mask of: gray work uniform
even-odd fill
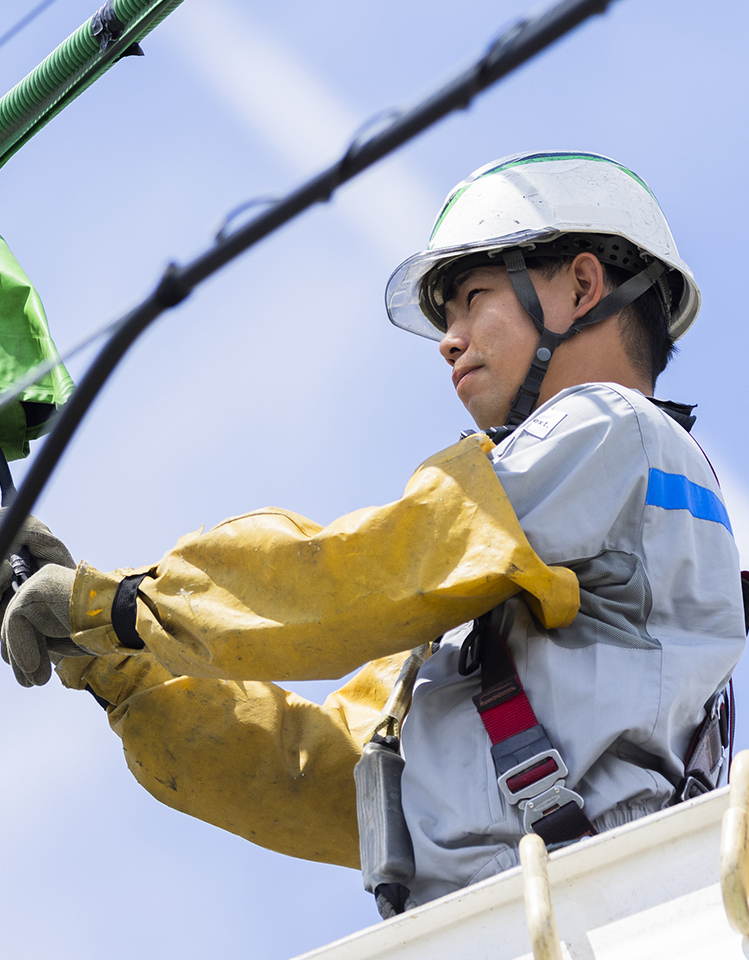
[[[493,612],[493,621],[505,638],[536,716],[569,768],[567,786],[583,795],[586,813],[600,831],[666,807],[684,770],[683,761],[692,734],[704,716],[704,703],[728,681],[745,645],[738,553],[717,482],[707,459],[686,431],[638,392],[615,384],[592,383],[564,390],[492,452],[494,467],[533,548],[546,563],[570,566],[580,579],[581,609],[566,629],[544,630],[518,596]],[[422,903],[515,865],[522,828],[517,808],[500,796],[488,737],[471,698],[480,690],[480,674],[463,677],[458,674],[458,653],[471,624],[447,633],[437,654],[421,669],[403,734],[403,807],[414,844],[416,874],[410,888],[416,901]]]

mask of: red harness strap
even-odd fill
[[[564,778],[569,771],[557,750],[553,748],[542,725],[538,721],[520,681],[507,646],[500,634],[490,625],[490,613],[476,621],[461,650],[459,671],[467,676],[480,665],[482,673],[482,690],[473,700],[492,744],[491,750],[497,772],[499,790],[511,805],[517,804],[523,812],[524,831],[538,833],[547,845],[570,842],[597,833],[582,809],[583,799],[565,786]]]

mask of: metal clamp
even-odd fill
[[[556,783],[567,775],[568,769],[557,749],[551,749],[535,755],[504,772],[498,779],[498,784],[500,791],[511,804],[516,804],[523,800],[534,798],[548,791]],[[515,791],[510,788],[508,781],[542,764],[546,760],[552,760],[557,768],[551,773]]]
[[[575,802],[580,809],[584,806],[584,800],[580,795],[565,787],[563,780],[543,793],[520,804],[520,808],[523,812],[523,828],[528,835],[533,831],[533,824],[544,817],[548,813],[570,802]]]
[[[677,789],[676,797],[679,803],[710,792],[711,788],[705,784],[702,780],[692,775],[687,775]]]
[[[714,698],[711,705],[710,716],[714,718],[718,717],[725,706],[726,702],[724,691],[720,691]]]

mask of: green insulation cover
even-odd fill
[[[0,166],[4,165],[12,155],[58,113],[113,65],[133,43],[137,43],[174,10],[184,0],[113,0],[111,10],[123,28],[122,34],[102,51],[98,40],[93,33],[93,16],[80,27],[0,100]]]
[[[17,379],[27,374],[40,363],[59,356],[50,335],[43,306],[35,289],[4,240],[0,237],[0,394],[12,387]],[[49,429],[48,415],[65,402],[74,389],[74,383],[61,363],[25,390],[22,395],[0,411],[0,445],[8,461],[27,457],[29,451],[29,441],[37,438]],[[42,404],[46,407],[31,406],[27,404]]]

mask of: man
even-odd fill
[[[484,167],[455,188],[438,216],[428,249],[401,265],[388,284],[388,311],[395,324],[439,341],[457,392],[481,430],[419,467],[399,502],[345,516],[324,529],[297,515],[271,508],[183,538],[156,566],[111,574],[49,562],[20,589],[2,624],[3,651],[22,683],[46,683],[50,668],[44,636],[73,638],[82,656],[57,658],[63,683],[90,688],[105,706],[136,778],[160,800],[258,842],[290,854],[355,866],[358,858],[352,771],[410,647],[444,636],[419,674],[403,735],[403,810],[415,853],[412,899],[419,904],[513,865],[526,828],[562,844],[665,807],[674,797],[692,735],[735,666],[745,643],[737,553],[713,470],[681,424],[685,410],[665,411],[648,399],[673,346],[699,312],[699,292],[649,188],[626,167],[592,153],[522,154]],[[282,690],[272,681],[340,676],[364,663],[365,667],[320,708]],[[54,538],[36,533],[34,555],[54,561]]]

